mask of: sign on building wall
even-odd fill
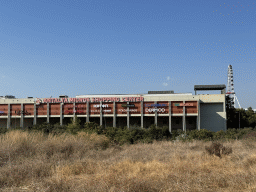
[[[175,103],[174,106],[193,106],[193,103],[184,103],[186,104],[182,103]]]
[[[124,107],[135,107],[135,105],[133,104],[124,104],[120,106]]]
[[[145,104],[145,107],[165,107],[169,105],[166,104]]]
[[[101,102],[99,101],[106,102],[139,102],[144,100],[144,98],[142,97],[120,97],[122,98],[116,97],[101,97],[99,98],[47,98],[43,99],[37,98],[36,102],[37,104],[46,103],[79,103],[96,102]]]

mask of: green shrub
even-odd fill
[[[152,125],[147,129],[145,130],[146,132],[147,137],[153,140],[161,140],[171,138],[172,135],[170,134],[169,129],[167,126],[161,127],[157,127],[156,125]]]
[[[53,128],[53,125],[46,122],[43,123],[39,125],[38,124],[33,126],[34,127],[28,128],[31,130],[38,131],[42,131],[42,132],[47,134],[52,132]]]
[[[178,130],[172,130],[171,133],[171,138],[172,140],[176,140],[176,139],[179,135],[183,133],[182,131]]]
[[[93,122],[86,122],[84,125],[84,130],[91,133],[92,132],[94,132],[98,134],[105,134],[106,129],[102,126],[99,126],[97,123]]]
[[[238,130],[234,128],[232,129],[228,129],[226,132],[225,138],[226,137],[228,139],[237,139],[239,134],[238,135]]]
[[[251,139],[249,140],[254,139],[256,139],[256,131],[253,131],[249,132],[244,135],[243,135],[242,139]]]
[[[66,132],[67,130],[67,126],[65,125],[60,125],[59,123],[53,124],[55,125],[51,124],[44,122],[44,123],[39,125],[35,125],[31,127],[27,127],[24,129],[21,130],[28,131],[40,131],[46,134],[50,134],[49,133],[56,135],[57,134],[61,134]]]
[[[222,130],[219,131],[214,133],[213,138],[215,140],[220,140],[225,138],[226,136],[226,132]]]
[[[116,140],[117,138],[122,136],[122,130],[123,130],[122,128],[112,127],[107,127],[105,131],[105,135],[112,140]]]
[[[202,130],[195,130],[189,131],[187,132],[188,136],[188,139],[191,140],[193,139],[198,140],[203,140],[208,141],[213,139],[214,133],[214,132],[204,129],[200,129]]]
[[[0,127],[0,134],[3,134],[7,132],[8,131],[7,127]]]
[[[60,125],[60,123],[57,123],[53,125],[53,129],[51,131],[52,134],[56,135],[65,133],[67,130],[67,126],[65,125]]]
[[[149,136],[148,135],[145,130],[141,129],[132,129],[134,130],[130,130],[131,142],[129,143],[133,144],[138,142],[139,141],[145,141],[143,142],[151,140]]]
[[[163,139],[169,139],[167,140],[171,139],[171,135],[172,136],[169,130],[169,127],[167,126],[163,126],[162,129]]]
[[[66,127],[66,131],[69,133],[74,134],[78,134],[76,133],[80,131],[84,129],[83,128],[81,125],[80,126],[81,120],[76,117],[78,116],[75,116],[75,120],[71,119],[71,123],[69,123]]]

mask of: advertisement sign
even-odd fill
[[[103,105],[96,104],[98,105],[93,105],[94,108],[100,108],[100,107],[104,108],[108,108],[109,106],[107,104]]]
[[[101,102],[99,101],[106,102],[122,102],[139,102],[144,100],[144,98],[142,97],[120,97],[122,98],[116,97],[102,97],[98,98],[47,98],[43,99],[37,98],[36,103],[36,104],[47,103],[79,103],[96,102]]]
[[[165,104],[145,104],[145,107],[167,107],[169,105]]]
[[[102,110],[102,112],[112,112],[112,110],[110,109],[106,109]],[[94,112],[99,113],[101,111],[98,109],[94,110],[90,110],[90,112]]]
[[[123,104],[120,106],[125,107],[135,107],[135,105],[133,104]]]
[[[128,112],[126,111],[133,112],[137,112],[137,109],[128,109],[130,110],[124,109],[120,109],[117,111],[122,112]]]
[[[155,111],[160,112],[165,112],[165,108],[146,108],[146,112],[157,112]]]
[[[71,110],[65,110],[65,113],[71,114],[75,113],[80,114],[81,113],[85,113],[85,111],[81,110],[73,110],[75,111]]]
[[[175,103],[174,106],[193,106],[193,103],[184,103],[186,104],[182,103]]]

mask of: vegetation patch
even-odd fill
[[[231,147],[227,147],[223,146],[224,145],[218,142],[212,142],[212,144],[208,147],[209,146],[205,146],[205,149],[209,155],[215,155],[221,158],[223,154],[224,155],[227,155],[232,153],[232,149]]]

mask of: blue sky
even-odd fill
[[[256,110],[255,91],[256,57],[256,0],[244,0],[240,1],[228,0],[194,0],[103,0],[65,0],[41,1],[31,0],[21,1],[3,0],[0,3],[0,65],[1,95],[11,94],[21,99],[28,96],[39,97],[57,97],[63,93],[71,97],[84,94],[129,94],[146,93],[150,90],[172,90],[176,93],[190,92],[194,93],[194,85],[201,84],[227,84],[227,72],[229,63],[233,66],[235,91],[240,103],[243,108],[252,107]],[[200,92],[201,94],[212,93],[221,93],[217,92]]]

